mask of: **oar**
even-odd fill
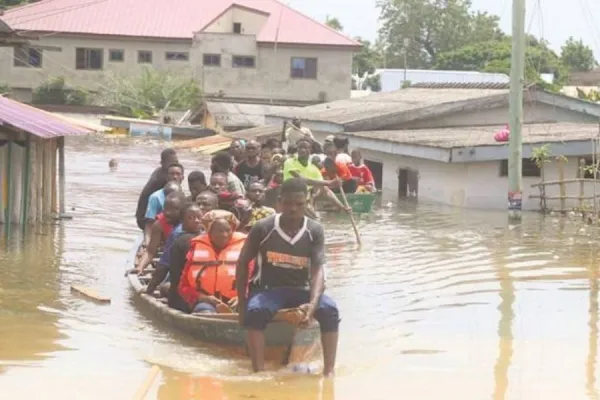
[[[355,233],[356,239],[358,244],[361,245],[361,241],[359,232],[354,218],[351,210],[348,212],[350,217],[353,228]],[[350,208],[347,198],[342,185],[340,185],[340,193],[344,204],[346,208]]]
[[[158,375],[160,371],[159,367],[155,365],[152,368],[143,383],[138,390],[134,398],[136,400],[144,400],[149,390],[152,386]]]

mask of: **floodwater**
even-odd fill
[[[505,213],[465,211],[424,204],[386,202],[372,215],[359,221],[364,245],[358,250],[348,220],[330,219],[326,224],[329,254],[328,291],[338,302],[343,316],[337,374],[334,380],[323,381],[318,375],[294,374],[285,370],[251,375],[248,360],[225,358],[222,353],[154,324],[135,309],[124,274],[124,263],[137,231],[133,216],[138,193],[157,161],[160,147],[144,145],[100,144],[93,140],[81,139],[67,143],[67,183],[68,209],[74,219],[3,242],[0,248],[0,399],[132,399],[154,364],[161,368],[160,377],[150,390],[147,399],[307,399],[338,400],[403,398],[414,399],[596,399],[598,370],[598,232],[575,219],[526,214],[521,227],[509,227]],[[110,305],[96,305],[70,293],[70,284],[83,284],[113,298]],[[188,170],[206,166],[206,159],[187,153],[181,157]],[[108,172],[108,159],[115,157],[121,161],[118,172]]]

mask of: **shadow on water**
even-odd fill
[[[597,398],[598,283],[597,279],[598,231],[575,219],[525,214],[521,227],[508,226],[505,212],[469,211],[409,201],[394,203],[384,198],[372,214],[358,218],[363,244],[359,249],[347,218],[330,215],[324,217],[328,255],[327,290],[341,307],[342,327],[336,380],[323,382],[317,375],[300,375],[281,370],[257,376],[249,374],[249,361],[204,346],[145,318],[136,307],[123,274],[126,257],[138,232],[133,218],[138,192],[157,163],[160,147],[98,143],[84,139],[67,142],[67,208],[73,219],[0,245],[0,383],[2,398],[41,398],[50,395],[64,399],[107,399],[131,399],[152,364],[160,366],[164,374],[148,398],[171,399],[191,398],[373,400],[390,398],[390,394],[422,400],[446,398],[511,400],[525,398],[564,399]],[[113,299],[110,305],[100,306],[70,294],[71,284],[85,285]],[[197,168],[207,172],[207,158],[188,153],[180,155],[187,173]],[[110,173],[107,162],[112,158],[119,158],[119,170]]]

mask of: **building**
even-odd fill
[[[92,131],[55,115],[1,96],[0,97],[0,224],[4,224],[5,230],[8,234],[13,224],[23,225],[48,223],[56,216],[65,215],[65,167],[64,136],[88,134]]]
[[[380,77],[381,89],[382,92],[389,92],[401,89],[407,85],[451,83],[474,84],[506,84],[510,81],[508,75],[499,73],[489,73],[474,71],[425,70],[405,69],[377,69],[374,73]]]
[[[413,87],[394,92],[373,94],[369,96],[307,107],[297,110],[294,115],[283,113],[266,118],[270,125],[250,131],[241,131],[234,134],[242,137],[250,133],[260,136],[280,134],[282,122],[294,117],[300,117],[320,141],[328,134],[341,134],[350,138],[351,148],[359,148],[373,171],[378,185],[386,197],[414,197],[421,201],[431,201],[459,207],[491,209],[507,209],[507,173],[508,143],[497,143],[492,136],[508,122],[508,101],[509,91],[507,85],[438,84]],[[586,175],[578,168],[581,157],[588,166],[592,163],[593,140],[599,137],[600,105],[531,87],[525,90],[523,141],[523,209],[540,209],[539,187],[531,187],[541,180],[540,171],[530,158],[536,149],[547,143],[553,156],[544,167],[544,180],[575,179]],[[574,181],[564,186],[547,186],[545,196],[553,202],[547,207],[581,207],[580,197],[593,197],[593,183]],[[556,156],[566,156],[568,163],[557,162]],[[562,195],[565,204],[559,201]]]
[[[276,0],[107,0],[82,3],[78,0],[53,0],[34,3],[5,11],[4,18],[15,30],[38,34],[42,49],[22,47],[0,51],[0,82],[9,82],[13,87],[13,94],[24,100],[31,99],[32,90],[50,76],[64,76],[68,84],[92,91],[103,85],[110,85],[116,75],[134,74],[142,68],[150,66],[178,74],[188,74],[198,81],[207,97],[232,100],[277,103],[308,104],[350,98],[352,54],[360,48],[359,44],[340,33],[301,14]]]

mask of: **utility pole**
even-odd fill
[[[403,87],[406,86],[407,78],[407,49],[410,43],[410,39],[408,38],[404,38],[403,41],[403,46],[404,68],[404,80]]]
[[[509,114],[510,112],[509,129],[510,127],[509,140],[508,177],[508,208],[509,220],[521,221],[522,199],[522,131],[523,109],[523,89],[525,58],[525,15],[526,11],[525,0],[513,0],[512,15],[512,51],[510,85]]]

